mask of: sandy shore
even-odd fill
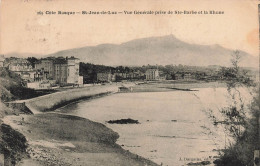
[[[63,166],[70,165],[76,166],[85,165],[91,166],[108,165],[114,166],[119,165],[157,165],[157,164],[129,152],[123,149],[115,143],[119,135],[102,124],[98,123],[82,118],[74,116],[55,113],[43,113],[45,114],[12,116],[5,118],[4,122],[10,124],[12,128],[24,135],[28,142],[28,147],[25,149],[29,156],[21,161],[18,165],[23,166],[48,165],[59,165]]]
[[[196,81],[174,81],[168,80],[170,81],[165,80],[167,81],[160,81],[154,82],[156,81],[151,82],[147,82],[133,87],[133,92],[162,92],[178,90],[185,90],[183,91],[192,90],[198,90],[201,88],[210,88],[225,87],[225,84],[220,82],[214,82]]]
[[[71,165],[76,166],[85,165],[92,166],[109,165],[113,166],[120,165],[158,165],[153,162],[131,153],[125,150],[115,143],[119,136],[119,135],[102,124],[98,123],[79,117],[49,112],[59,107],[74,101],[94,97],[101,95],[117,92],[118,84],[113,84],[111,85],[99,86],[79,88],[63,91],[39,97],[24,101],[27,107],[33,111],[33,115],[20,114],[19,116],[6,116],[3,120],[4,123],[1,127],[1,131],[4,136],[4,142],[10,147],[8,153],[11,153],[11,162],[17,162],[19,166],[27,166],[58,165],[62,166]],[[19,135],[17,138],[13,138],[14,134]],[[11,142],[8,142],[9,139],[16,139]],[[15,151],[11,149],[15,147]]]

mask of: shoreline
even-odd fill
[[[98,86],[79,88],[71,89],[64,91],[62,91],[46,95],[24,101],[26,106],[35,114],[43,112],[47,112],[50,111],[59,107],[78,100],[90,98],[97,95],[109,93],[113,93],[117,92],[118,86],[119,85],[108,85],[104,86]]]
[[[77,89],[73,89],[54,93],[26,100],[21,102],[25,102],[26,107],[32,111],[34,115],[29,115],[9,116],[5,119],[5,123],[11,125],[12,128],[19,131],[23,136],[24,134],[28,142],[29,147],[33,145],[29,144],[32,142],[39,142],[39,140],[34,140],[28,131],[31,131],[31,129],[23,129],[27,124],[27,128],[35,123],[33,119],[39,116],[44,119],[45,116],[49,116],[50,113],[54,119],[65,115],[74,119],[77,116],[62,114],[64,113],[51,112],[66,105],[83,100],[90,100],[95,98],[100,97],[106,96],[110,94],[116,93],[119,85],[104,85],[106,86],[86,87]],[[131,163],[135,161],[135,165],[146,165],[144,164],[153,165],[159,165],[152,161],[139,156],[128,151],[123,149],[120,145],[116,144],[116,140],[115,139],[112,149],[119,151],[126,155],[124,155],[119,158],[129,158],[130,156],[131,161],[125,160]],[[37,161],[40,159],[35,158],[29,153],[30,157],[24,160],[25,163],[21,164],[21,166],[25,166],[29,163],[34,163],[34,165],[47,165],[42,161]],[[147,89],[152,89],[158,91],[169,91],[184,90],[178,87],[176,88],[167,86],[161,87],[154,89],[156,87],[152,86]],[[42,140],[47,144],[55,144],[55,141],[47,139],[49,140]],[[59,153],[65,153],[67,155],[71,154],[67,150],[63,148]],[[68,126],[68,130],[73,130],[77,131],[76,126]],[[45,143],[32,148],[30,148],[32,153],[36,153],[31,149],[42,147]],[[84,118],[81,119],[84,121],[86,120],[96,124],[100,124]],[[63,122],[67,122],[70,121],[70,118],[65,118]],[[105,130],[114,132],[109,128],[105,126]],[[51,129],[51,124],[43,127]],[[43,147],[48,150],[53,149],[53,147],[48,147]],[[25,122],[29,119],[31,119],[33,123]],[[49,160],[47,156],[43,157],[45,161]],[[62,122],[57,126],[62,126],[63,124]],[[138,86],[134,86],[134,88],[138,89]],[[97,158],[97,160],[92,162],[99,162]],[[123,163],[127,165],[132,165],[127,163]],[[160,86],[163,84],[155,84]],[[184,87],[186,91],[186,83]],[[44,134],[48,136],[48,132]],[[82,160],[85,157],[80,157]],[[83,133],[79,133],[79,138],[81,134]],[[147,92],[146,90],[142,92]],[[92,134],[95,135],[95,132]]]
[[[119,137],[119,135],[103,124],[91,121],[85,118],[53,112],[56,109],[74,102],[93,99],[98,97],[102,97],[110,94],[115,93],[115,88],[119,86],[109,85],[105,86],[98,86],[98,91],[96,87],[75,89],[51,94],[27,100],[20,102],[25,102],[26,107],[31,110],[33,114],[21,114],[17,116],[6,116],[3,120],[3,124],[0,126],[9,126],[4,135],[8,135],[9,130],[13,130],[21,135],[27,140],[26,143],[27,147],[21,152],[17,152],[18,156],[22,154],[24,156],[22,160],[9,158],[5,162],[18,162],[18,166],[51,165],[112,165],[152,165],[157,166],[157,164],[149,160],[123,149],[120,145],[116,144],[116,141]],[[59,95],[59,98],[55,100],[51,100]],[[66,129],[63,128],[66,123],[67,125]],[[74,123],[78,123],[80,124],[70,125]],[[69,160],[64,161],[64,157]],[[90,125],[92,127],[83,127]],[[54,133],[61,133],[57,135]],[[39,103],[46,103],[44,104],[38,104]],[[70,94],[69,96],[64,94]],[[64,138],[66,134],[67,138]],[[93,155],[95,156],[93,160]]]
[[[94,122],[87,119],[76,116],[50,112],[52,113],[47,113],[32,115],[10,116],[3,121],[8,124],[15,130],[19,132],[26,138],[28,146],[26,149],[26,153],[24,152],[23,156],[29,155],[29,156],[20,161],[18,165],[21,166],[48,165],[103,165],[152,165],[157,166],[157,164],[140,156],[123,149],[120,145],[116,144],[116,141],[119,137],[119,135],[111,129],[100,123]]]

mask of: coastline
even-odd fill
[[[64,165],[137,165],[156,165],[158,164],[125,150],[120,146],[115,143],[119,136],[119,135],[104,125],[87,119],[71,115],[67,115],[59,113],[50,112],[69,103],[85,99],[91,99],[117,92],[118,85],[106,85],[102,86],[86,87],[59,92],[22,101],[15,101],[18,102],[24,102],[27,108],[30,109],[33,114],[21,114],[18,116],[7,116],[3,118],[2,132],[5,127],[3,134],[7,137],[11,137],[10,132],[11,130],[18,133],[21,137],[26,139],[21,152],[20,150],[16,156],[23,156],[21,159],[9,155],[5,162],[17,162],[19,166]],[[19,140],[16,144],[20,145]]]
[[[29,156],[18,163],[19,166],[50,165],[61,165],[59,166],[68,165],[94,165],[139,165],[158,165],[151,161],[129,152],[120,147],[120,146],[115,143],[119,136],[117,133],[108,128],[104,125],[87,119],[75,116],[56,113],[42,113],[44,114],[15,116],[10,116],[3,121],[6,122],[14,129],[21,133],[26,139],[28,145],[24,154]]]
[[[22,166],[33,165],[81,165],[85,163],[89,165],[108,165],[107,163],[114,165],[158,165],[158,164],[125,150],[120,146],[115,143],[119,135],[107,127],[99,123],[93,122],[87,119],[65,114],[52,112],[51,111],[63,106],[77,101],[99,97],[113,93],[116,93],[119,85],[115,84],[111,85],[107,85],[103,86],[97,86],[71,89],[42,96],[18,102],[25,102],[26,107],[32,111],[33,115],[27,115],[23,114],[18,116],[8,116],[4,118],[4,123],[9,125],[20,133],[26,138],[28,146],[25,153],[22,155],[29,155],[30,157],[24,159],[18,164]],[[170,85],[162,86],[162,84],[150,84],[145,90],[140,85],[142,92],[159,91],[169,91],[184,90],[179,88],[183,88]],[[89,127],[82,128],[82,126],[87,126],[90,124],[97,127],[85,133],[92,133],[84,136],[84,132],[76,132],[85,130]],[[67,125],[65,131],[63,127],[65,123],[72,124],[74,121],[71,119],[78,119],[82,125]],[[62,135],[67,134],[78,136],[70,141],[70,138],[64,139]],[[64,154],[69,160],[62,163]],[[50,135],[51,132],[53,134],[62,131],[59,136]],[[108,138],[103,142],[99,138]],[[60,154],[54,158],[53,157],[56,153]],[[92,161],[93,155],[93,154],[97,155]],[[137,88],[139,93],[140,91],[136,85],[134,88]],[[190,86],[194,87],[191,82]],[[53,119],[52,123],[49,119]],[[76,154],[79,156],[72,156]],[[92,162],[88,163],[90,159]],[[135,84],[131,84],[132,87]],[[187,88],[185,84],[184,88]],[[100,129],[103,132],[99,132]],[[103,156],[100,158],[97,156]]]
[[[118,88],[119,85],[111,84],[113,85],[98,86],[86,87],[70,89],[65,91],[62,91],[42,96],[30,99],[22,102],[25,102],[25,104],[34,114],[51,111],[63,105],[65,105],[71,102],[92,97],[98,95],[109,93],[113,93],[117,92]]]

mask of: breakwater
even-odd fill
[[[55,110],[57,108],[67,104],[71,102],[87,98],[96,97],[100,95],[106,95],[104,94],[114,93],[118,91],[118,85],[106,85],[104,86],[97,86],[87,87],[81,88],[71,89],[64,91],[54,93],[38,97],[24,101],[27,108],[34,114]]]

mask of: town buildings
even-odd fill
[[[55,58],[51,57],[47,57],[49,58],[44,58],[39,61],[35,63],[35,67],[38,71],[39,70],[45,71],[44,72],[46,75],[46,79],[50,79],[50,80],[54,79],[54,64]]]
[[[79,59],[73,57],[67,58],[60,57],[58,58],[50,57],[41,59],[33,64],[36,67],[32,67],[32,63],[25,59],[12,57],[7,59],[3,62],[3,66],[8,68],[9,70],[14,72],[21,76],[21,78],[27,82],[27,86],[30,88],[39,89],[44,89],[49,88],[53,85],[55,84],[62,85],[77,85],[82,84],[83,86],[83,77],[79,76]]]
[[[83,80],[83,76],[82,78],[79,76],[79,59],[77,58],[71,57],[66,59],[67,61],[67,83],[70,84],[80,84],[78,83],[82,81],[80,80]]]
[[[53,64],[54,71],[53,75],[55,76],[53,77],[57,84],[66,84],[67,82],[68,73],[68,69],[67,60],[64,58],[59,58],[55,59],[55,60]]]
[[[179,73],[175,73],[174,76],[174,80],[178,80],[183,79],[183,74]]]
[[[42,81],[47,80],[48,73],[46,72],[42,69],[36,69],[36,71],[34,77],[34,82],[38,82]]]
[[[184,80],[189,80],[193,79],[192,75],[189,73],[185,73],[183,77]]]
[[[127,80],[139,80],[144,79],[145,74],[139,71],[137,72],[130,72],[126,73],[122,72],[114,72],[116,73],[108,72],[101,72],[96,74],[97,78],[96,76],[98,82],[111,82]]]
[[[26,80],[28,87],[41,89],[63,86],[74,85],[83,85],[83,77],[79,75],[79,70],[80,66],[79,59],[72,57],[66,57],[68,58],[60,57],[56,58],[54,57],[50,57],[39,59],[33,57],[25,59],[12,57],[10,58],[6,58],[2,63],[0,55],[0,64],[5,67],[14,72],[20,75],[22,79]],[[163,80],[178,80],[182,81],[205,80],[214,81],[223,79],[219,75],[217,70],[210,70],[206,68],[203,68],[199,70],[195,69],[174,68],[159,66],[125,67],[121,66],[117,67],[113,67],[101,65],[87,64],[81,63],[81,74],[84,75],[84,83],[108,82],[129,81],[148,80],[146,81]],[[251,77],[256,80],[258,75],[255,73],[251,73]]]
[[[8,58],[4,60],[3,66],[6,67],[11,71],[12,71],[21,76],[21,78],[27,81],[27,82],[31,82],[34,81],[34,76],[36,72],[33,68],[30,62],[29,62],[25,59],[20,58],[16,58],[12,57],[13,58]]]
[[[60,57],[56,58],[50,57],[49,58],[45,58],[40,60],[36,65],[35,67],[39,70],[40,69],[44,71],[44,73],[48,73],[47,74],[46,78],[49,80],[55,80],[57,84],[78,84],[82,82],[83,78],[82,79],[79,75],[79,59],[74,57],[66,58]]]
[[[146,80],[159,80],[160,76],[159,78],[159,70],[157,69],[148,69],[145,74],[146,76]]]
[[[97,73],[97,81],[100,82],[112,82],[112,78],[114,80],[113,78],[115,77],[109,72],[104,72],[102,73]]]

